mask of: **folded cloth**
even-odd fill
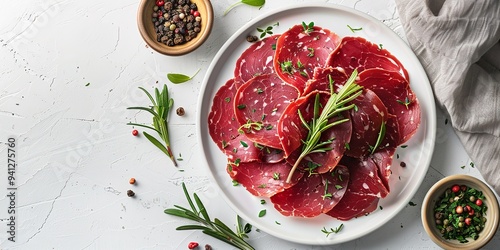
[[[487,182],[500,194],[500,42],[500,0],[396,0],[396,5],[410,45],[428,74],[437,102],[449,116],[453,127],[469,155]]]

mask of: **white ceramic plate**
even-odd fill
[[[256,18],[244,26],[227,41],[215,57],[208,70],[203,82],[198,109],[198,124],[199,142],[202,147],[203,156],[214,181],[220,192],[230,206],[244,219],[255,227],[279,238],[298,243],[316,245],[336,244],[356,239],[373,231],[385,224],[407,205],[419,187],[428,169],[434,147],[436,129],[435,106],[433,95],[427,76],[418,60],[406,43],[384,24],[365,14],[352,9],[331,4],[311,4],[307,4],[288,6]],[[384,209],[378,209],[369,215],[343,222],[325,215],[314,218],[300,218],[286,217],[277,212],[270,201],[263,205],[259,202],[262,198],[253,196],[241,186],[234,187],[226,171],[226,158],[209,136],[207,118],[211,107],[213,98],[220,86],[233,77],[233,71],[237,59],[250,44],[246,40],[247,35],[252,34],[259,35],[255,27],[266,27],[279,21],[279,26],[272,28],[276,35],[303,21],[327,28],[341,36],[361,36],[376,44],[381,44],[401,61],[408,71],[412,87],[420,102],[422,115],[421,124],[417,132],[408,143],[406,148],[400,148],[396,151],[400,158],[394,160],[392,167],[393,174],[390,181],[391,193],[378,204]],[[324,227],[333,229],[342,223],[345,228],[337,234],[332,234],[328,237],[320,231]],[[347,25],[357,28],[362,27],[363,29],[353,34]],[[258,214],[264,208],[268,213],[260,219]],[[401,160],[407,164],[405,168],[400,167]]]

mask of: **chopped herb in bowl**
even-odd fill
[[[488,207],[482,202],[486,199],[482,192],[473,188],[463,185],[458,185],[456,184],[446,190],[434,207],[435,223],[440,232],[445,239],[457,240],[461,243],[466,243],[470,240],[476,240],[483,229],[486,221],[485,213]]]

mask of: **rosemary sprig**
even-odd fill
[[[164,145],[157,139],[151,135],[143,131],[144,136],[153,144],[157,147],[168,156],[172,161],[175,167],[177,163],[171,149],[170,144],[168,128],[168,117],[171,109],[173,105],[173,99],[169,97],[168,90],[166,85],[164,85],[161,93],[158,88],[155,88],[155,99],[145,88],[139,87],[148,97],[152,103],[152,106],[146,107],[130,107],[127,109],[136,110],[141,110],[149,112],[153,115],[153,127],[147,125],[130,122],[126,124],[129,125],[144,127],[156,131],[161,138],[164,142]]]
[[[312,153],[325,152],[333,149],[326,146],[331,143],[331,140],[324,141],[320,141],[322,133],[332,127],[347,121],[349,119],[343,119],[330,123],[329,120],[342,112],[352,109],[356,105],[352,104],[345,106],[345,105],[359,96],[362,92],[362,87],[356,84],[355,80],[357,76],[357,70],[354,70],[344,86],[340,89],[338,93],[334,93],[333,82],[330,77],[330,89],[331,95],[320,114],[318,113],[321,106],[319,92],[316,96],[314,103],[313,119],[310,123],[306,122],[299,109],[298,114],[303,124],[309,131],[303,146],[302,151],[290,172],[286,180],[287,184],[291,181],[293,173],[297,168],[304,157]]]
[[[240,249],[249,250],[253,250],[255,249],[242,238],[248,238],[246,233],[250,232],[251,228],[250,224],[244,225],[246,226],[242,228],[239,216],[237,218],[237,234],[233,231],[221,221],[215,217],[212,222],[205,207],[195,192],[193,193],[194,203],[188,192],[184,183],[182,183],[183,190],[191,209],[188,209],[174,204],[175,208],[171,208],[164,210],[165,213],[171,215],[191,220],[200,223],[195,225],[186,225],[177,227],[176,230],[200,230],[204,233]]]

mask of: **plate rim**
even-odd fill
[[[222,196],[224,200],[231,208],[235,212],[242,218],[263,231],[275,237],[295,243],[313,245],[331,245],[338,244],[354,240],[362,237],[381,227],[400,213],[405,206],[418,191],[428,171],[434,150],[436,138],[436,108],[433,91],[431,87],[430,82],[425,70],[416,55],[406,42],[391,29],[379,20],[361,11],[342,5],[331,3],[315,2],[317,3],[300,3],[292,4],[263,13],[252,19],[232,34],[219,50],[212,60],[204,76],[198,98],[197,110],[196,129],[198,136],[198,144],[201,148],[201,153],[202,161],[208,166],[203,166],[207,170],[211,181],[217,188],[218,193]],[[377,226],[371,231],[363,232],[362,234],[347,238],[338,242],[325,237],[325,240],[320,242],[316,239],[312,240],[289,237],[285,234],[279,233],[273,230],[268,230],[267,226],[260,223],[249,217],[236,206],[226,194],[208,165],[208,159],[205,151],[203,148],[204,142],[202,134],[203,126],[206,126],[206,121],[202,120],[203,115],[201,113],[206,96],[205,95],[210,77],[222,56],[235,40],[242,35],[244,31],[254,26],[258,23],[267,18],[285,12],[303,8],[325,8],[347,12],[354,15],[360,16],[378,25],[393,37],[397,39],[412,52],[409,56],[413,60],[418,60],[417,70],[424,75],[425,82],[424,92],[432,95],[428,104],[431,109],[429,114],[430,120],[426,120],[427,124],[423,144],[427,141],[433,142],[425,146],[423,153],[427,153],[428,157],[424,160],[425,170],[420,179],[416,181],[414,189],[410,191],[407,199],[396,208],[393,213],[389,215],[387,221]],[[208,100],[210,106],[212,100]],[[418,130],[423,129],[422,126]]]

